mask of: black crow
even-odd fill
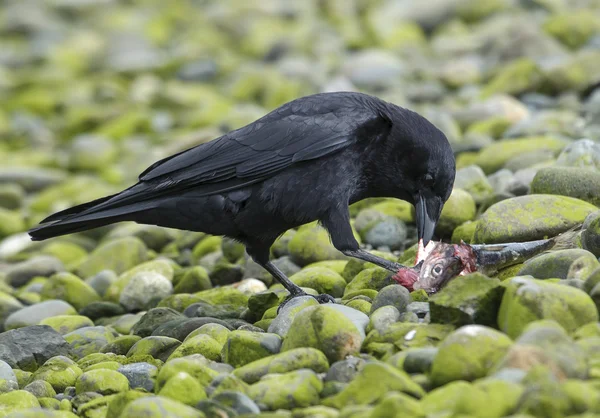
[[[451,193],[455,176],[455,158],[446,136],[426,119],[414,112],[365,94],[350,92],[336,92],[311,95],[287,103],[248,125],[210,141],[156,162],[140,175],[138,183],[121,192],[59,212],[43,220],[40,226],[28,231],[33,240],[40,240],[123,221],[128,221],[227,236],[243,243],[252,259],[263,267],[289,291],[291,296],[304,295],[303,291],[289,280],[269,259],[271,244],[287,230],[317,219],[328,231],[334,246],[345,255],[373,263],[394,272],[404,267],[361,250],[351,231],[348,204],[370,197],[390,197],[402,199],[415,205],[419,239],[425,246],[432,237],[443,206]],[[331,301],[330,295],[320,295],[319,302]]]

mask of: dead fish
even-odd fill
[[[436,293],[454,277],[478,271],[490,276],[502,269],[522,262],[536,255],[557,247],[570,247],[580,226],[577,226],[554,238],[524,242],[485,245],[470,245],[463,242],[459,244],[449,244],[441,242],[431,243],[426,247],[419,249],[415,267],[402,269],[393,276],[394,280],[410,290],[424,289],[428,294]]]

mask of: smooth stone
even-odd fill
[[[154,380],[158,372],[158,368],[151,364],[143,362],[138,363],[131,363],[120,367],[116,370],[128,379],[130,388],[133,389],[141,388],[151,393],[153,392],[155,383]]]
[[[55,356],[68,356],[72,354],[71,348],[65,338],[48,326],[35,325],[12,330],[0,334],[0,359],[8,364],[13,368],[18,368],[27,371],[35,371],[39,367],[47,360]]]

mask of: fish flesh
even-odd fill
[[[485,245],[487,244],[471,245],[462,242],[458,245],[432,241],[425,247],[420,246],[417,252],[417,256],[414,267],[404,267],[392,276],[395,281],[409,290],[423,289],[429,294],[436,293],[455,277],[465,275],[477,271],[487,275],[492,275],[504,268],[521,263],[534,256],[557,247],[571,247],[570,243],[580,226],[577,226],[556,237],[532,241]]]

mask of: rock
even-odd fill
[[[221,356],[224,362],[231,365],[236,368],[240,367],[257,360],[258,360],[280,352],[282,341],[278,334],[260,333],[236,330],[228,333],[226,341],[222,349]]]
[[[387,393],[394,391],[402,392],[417,398],[424,396],[424,390],[417,384],[410,379],[409,375],[404,372],[399,370],[388,364],[375,361],[371,361],[366,363],[353,380],[339,393],[322,401],[324,405],[340,409],[341,408],[348,405],[360,405],[376,403]],[[364,390],[367,386],[371,390]]]
[[[0,332],[3,332],[6,319],[13,313],[20,310],[24,308],[23,304],[19,300],[7,293],[0,291]]]
[[[41,380],[35,380],[24,387],[23,390],[27,391],[34,395],[36,398],[49,397],[56,397],[56,392],[53,388],[51,384],[45,381]]]
[[[451,243],[459,243],[463,241],[469,245],[472,241],[473,236],[478,222],[468,221],[456,227],[453,232],[451,238]]]
[[[37,380],[41,380],[50,383],[55,391],[58,393],[63,393],[69,387],[75,386],[77,378],[83,373],[80,367],[70,359],[64,356],[56,356],[49,359],[34,372],[28,382],[33,382]]]
[[[250,384],[258,381],[267,374],[284,373],[300,369],[310,369],[317,373],[322,373],[328,370],[329,364],[325,355],[320,351],[313,348],[299,348],[290,350],[258,360],[254,361],[236,369],[233,374],[245,382]]]
[[[527,57],[523,57],[514,60],[506,64],[497,70],[496,74],[493,78],[485,87],[482,92],[482,97],[489,97],[496,94],[503,93],[517,96],[527,91],[532,91],[538,88],[542,81],[542,72],[536,63],[531,59]]]
[[[315,224],[308,224],[300,227],[295,235],[293,236],[288,245],[289,253],[292,261],[300,266],[304,266],[319,261],[341,259],[346,257],[332,246],[329,235],[325,229]]]
[[[217,361],[221,361],[221,351],[223,345],[208,335],[204,334],[200,334],[187,339],[179,346],[178,346],[168,358],[171,359],[182,357],[192,354],[200,354],[210,360]]]
[[[238,282],[243,279],[244,274],[243,267],[239,265],[225,262],[220,260],[212,269],[210,273],[210,278],[212,283],[216,286],[221,286],[233,284]]]
[[[213,288],[207,270],[200,266],[194,266],[185,270],[178,280],[174,279],[173,286],[174,284],[173,292],[174,294],[183,293],[193,293]]]
[[[444,323],[459,326],[473,324],[495,326],[497,315],[504,290],[498,279],[491,279],[479,273],[472,273],[452,280],[438,293],[430,297],[429,301],[431,321],[435,323]]]
[[[203,418],[205,415],[201,412],[191,407],[167,398],[159,396],[148,396],[130,402],[122,411],[118,418],[132,417],[165,418]]]
[[[222,241],[222,237],[216,236],[207,236],[195,245],[192,252],[194,259],[198,260],[205,256],[209,254],[214,253],[220,250]]]
[[[332,382],[350,383],[362,369],[366,363],[366,361],[359,357],[348,357],[350,358],[338,361],[332,364],[325,377],[325,382]]]
[[[64,338],[71,346],[73,354],[76,358],[82,358],[89,354],[97,352],[105,345],[113,341],[116,336],[116,332],[104,326],[94,326],[92,327],[88,327],[80,328],[72,332],[65,335]]]
[[[169,398],[189,406],[195,406],[201,401],[207,398],[204,389],[196,379],[187,373],[183,372],[179,372],[167,380],[165,384],[159,392],[159,396]]]
[[[130,311],[146,310],[152,308],[162,299],[171,294],[173,287],[171,281],[159,273],[149,272],[140,272],[133,276],[121,292],[118,302]]]
[[[451,235],[453,230],[459,225],[463,223],[474,219],[476,212],[475,202],[472,196],[467,192],[460,189],[454,188],[451,195],[443,207],[440,219],[436,228],[437,234]]]
[[[286,303],[268,328],[268,332],[277,334],[282,337],[286,336],[297,313],[303,309],[310,306],[317,306],[318,302],[313,298],[309,296],[303,296],[291,299],[288,303]]]
[[[156,273],[171,283],[174,276],[174,263],[165,259],[157,259],[140,264],[128,270],[119,276],[119,277],[106,291],[104,299],[115,303],[119,303],[123,292],[127,289],[126,298],[134,297],[134,289],[129,285],[135,276],[142,276],[147,275],[150,282],[157,278]],[[137,284],[145,279],[139,277],[135,279]],[[155,282],[161,283],[165,286],[164,281],[159,279]]]
[[[83,246],[78,244],[78,243],[66,241],[51,241],[44,246],[42,252],[43,254],[55,257],[61,261],[67,268],[69,270],[80,263],[88,255],[88,251]]]
[[[33,408],[39,408],[40,404],[36,397],[32,394],[23,390],[16,390],[11,392],[0,394],[0,413],[3,416],[12,416],[12,413]]]
[[[310,370],[297,370],[275,376],[264,378],[250,387],[249,396],[256,402],[263,405],[270,410],[300,408],[318,404],[319,402],[319,395],[323,388],[323,384],[314,372]]]
[[[473,198],[476,203],[480,203],[484,200],[492,195],[495,190],[483,171],[479,166],[471,165],[457,170],[454,185],[455,188],[463,190],[469,193]]]
[[[89,170],[93,171],[102,169],[113,162],[117,154],[115,144],[106,138],[100,136],[83,134],[72,139],[69,156],[69,168],[75,170]]]
[[[50,358],[59,355],[71,355],[71,350],[67,342],[63,337],[51,328],[47,326],[37,326],[29,326],[5,332],[0,335],[0,359],[7,363],[12,367],[28,371],[34,371],[44,362]]]
[[[39,324],[44,319],[59,315],[75,314],[76,312],[74,308],[69,304],[61,300],[48,300],[24,308],[14,312],[7,318],[4,324],[6,329],[12,329],[30,326]]]
[[[539,170],[535,176],[531,185],[531,192],[535,194],[552,194],[572,197],[586,201],[598,206],[600,205],[600,172],[592,170],[573,167],[547,167]]]
[[[568,249],[552,251],[538,256],[526,261],[517,274],[521,276],[530,275],[538,279],[546,279],[557,278],[562,279],[577,278],[573,276],[577,271],[577,264],[586,263],[590,263],[590,274],[596,267],[600,267],[596,257],[588,251],[580,249]]]
[[[343,66],[342,71],[350,80],[355,85],[366,88],[371,88],[386,87],[390,85],[390,80],[394,80],[404,73],[404,67],[401,60],[393,54],[383,50],[369,49],[354,54],[347,58]]]
[[[566,146],[559,155],[556,161],[557,166],[573,167],[586,168],[596,170],[600,170],[600,144],[597,143],[589,139],[581,139]]]
[[[85,327],[91,327],[95,324],[88,318],[84,316],[76,315],[60,315],[51,317],[50,317],[40,321],[40,325],[48,325],[62,335],[67,334],[77,329]]]
[[[116,371],[104,369],[98,369],[85,372],[76,381],[76,387],[77,395],[86,392],[94,392],[106,395],[122,392],[129,390],[129,383],[127,378],[120,373]]]
[[[160,370],[156,379],[156,390],[159,392],[169,379],[181,372],[185,372],[189,374],[193,377],[200,383],[202,387],[206,387],[220,374],[209,367],[209,361],[202,356],[198,354],[171,360],[163,365]]]
[[[548,33],[570,48],[577,49],[583,46],[593,34],[600,32],[600,25],[594,15],[581,10],[574,11],[552,15],[543,23],[543,29]]]
[[[490,244],[494,243],[527,241],[552,237],[582,222],[588,214],[596,210],[595,206],[583,201],[569,197],[550,195],[529,195],[504,200],[491,206],[479,219],[473,238],[475,243],[485,243]]]
[[[511,339],[499,332],[490,328],[478,325],[468,325],[458,329],[447,337],[438,347],[438,352],[431,366],[431,380],[434,386],[441,386],[453,381],[462,380],[471,381],[486,376],[492,366],[505,355],[512,343]]]
[[[114,317],[125,314],[125,310],[122,306],[115,303],[109,302],[96,302],[88,305],[80,310],[79,313],[80,315],[85,316],[93,320],[97,320],[101,318]]]
[[[121,366],[116,371],[125,376],[129,382],[129,387],[132,389],[136,389],[140,388],[149,392],[153,392],[154,388],[154,380],[158,372],[158,368],[151,364],[144,362],[137,363],[133,363]]]
[[[100,353],[112,353],[118,355],[126,355],[127,353],[134,344],[141,339],[141,337],[132,335],[124,335],[114,339],[113,341],[107,344],[100,349]]]
[[[407,236],[407,229],[404,222],[394,217],[384,215],[384,218],[378,222],[375,222],[367,228],[365,232],[360,235],[366,243],[369,244],[375,248],[385,247],[394,250],[402,249]]]
[[[0,380],[3,380],[7,382],[11,382],[17,384],[17,389],[18,387],[18,381],[16,376],[14,372],[9,364],[2,360],[0,360]]]
[[[238,307],[227,304],[221,305],[215,305],[205,302],[197,302],[188,306],[183,313],[186,317],[208,317],[222,319],[239,319],[246,309],[245,307]]]
[[[100,301],[100,297],[93,288],[76,276],[69,273],[64,272],[52,275],[44,284],[41,291],[41,296],[43,300],[47,300],[60,299],[72,305],[77,311],[90,303]]]
[[[344,315],[327,306],[317,306],[306,308],[297,313],[281,348],[283,352],[302,347],[312,347],[324,352],[330,362],[340,360],[349,355],[354,355],[358,354],[363,339],[357,327]]]
[[[365,289],[371,289],[379,291],[385,287],[397,283],[391,278],[392,274],[390,272],[379,267],[374,268],[370,268],[360,271],[351,281],[346,287],[344,293],[346,296],[353,292]]]
[[[199,297],[204,301],[216,306],[221,305],[230,305],[234,309],[247,307],[249,296],[243,293],[239,290],[231,286],[222,287],[211,289],[196,293],[195,295]]]
[[[340,297],[343,295],[346,282],[339,274],[325,267],[308,267],[295,274],[290,277],[291,281],[301,287],[308,287],[313,289],[320,294],[328,294],[334,297]]]
[[[233,391],[224,391],[219,393],[212,397],[214,401],[221,405],[226,406],[234,410],[236,413],[241,415],[246,414],[256,414],[260,413],[259,407],[246,395],[242,393]]]
[[[79,277],[87,278],[107,269],[112,270],[118,274],[122,273],[144,262],[147,258],[147,247],[140,239],[132,237],[126,237],[117,239],[104,243],[96,248],[77,268],[76,273]]]
[[[522,383],[528,390],[525,391],[519,400],[518,407],[515,412],[532,416],[554,416],[558,417],[567,416],[570,408],[570,404],[568,396],[561,390],[561,386],[557,379],[553,378],[551,371],[544,367],[538,367],[533,369],[523,378]]]
[[[154,358],[166,362],[169,357],[182,343],[174,338],[153,336],[143,338],[134,344],[128,352],[126,356],[130,357],[148,355]]]
[[[410,302],[410,292],[404,287],[396,285],[389,285],[380,290],[374,300],[371,306],[371,312],[373,312],[381,307],[390,305],[395,307],[399,313],[405,312],[407,306]]]
[[[167,322],[161,325],[155,329],[152,335],[157,336],[164,336],[174,338],[181,341],[185,340],[187,338],[200,328],[206,325],[210,325],[219,326],[228,330],[232,327],[225,322],[215,318],[203,317],[201,318],[182,318]],[[212,334],[211,337],[215,337]]]
[[[14,287],[20,287],[26,284],[34,277],[49,277],[56,273],[61,272],[65,270],[63,263],[56,258],[51,256],[36,256],[22,262],[12,265],[6,273],[6,280]]]
[[[377,330],[383,332],[387,327],[396,322],[400,321],[402,316],[398,309],[391,305],[387,305],[379,308],[372,312],[370,318],[369,325],[367,328],[367,332],[370,332],[372,330]]]
[[[596,212],[595,214],[591,214],[586,218],[586,222],[584,223],[584,229],[581,235],[581,242],[583,248],[589,251],[597,257],[600,257],[600,212]],[[585,223],[589,223],[586,227]],[[589,218],[594,217],[591,219]]]
[[[580,290],[569,286],[562,286],[552,283],[525,277],[515,277],[506,283],[506,289],[501,304],[498,316],[498,324],[500,329],[512,338],[518,337],[529,323],[541,319],[549,319],[554,320],[564,327],[567,332],[572,332],[590,322],[598,321],[598,312],[593,301],[587,294]]]
[[[132,329],[132,334],[144,337],[150,336],[159,326],[168,322],[178,319],[184,319],[185,317],[175,310],[168,308],[153,308],[148,311]]]
[[[11,166],[0,169],[0,184],[16,184],[20,186],[28,192],[39,191],[50,186],[63,182],[66,178],[66,174],[64,171],[53,169]]]
[[[490,174],[502,168],[511,158],[528,152],[544,150],[556,153],[560,152],[568,143],[567,141],[551,137],[525,137],[527,138],[509,139],[499,141],[485,147],[478,155],[474,163],[482,168],[484,172]]]

